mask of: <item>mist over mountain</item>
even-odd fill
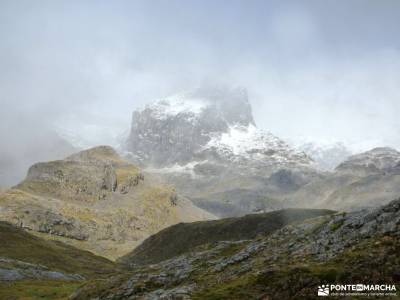
[[[0,299],[97,300],[147,299],[152,300],[317,299],[320,294],[334,296],[337,285],[351,287],[340,293],[345,298],[398,298],[400,291],[400,40],[400,1],[390,0],[217,1],[213,0],[57,1],[1,0],[0,8]]]
[[[296,146],[302,151],[311,157],[322,170],[330,171],[334,170],[337,166],[351,156],[353,152],[342,142],[338,142],[330,144],[320,144],[313,142],[307,142]]]
[[[19,182],[26,176],[28,167],[36,162],[50,160],[60,159],[78,150],[66,139],[62,137],[54,130],[49,130],[39,125],[34,132],[27,128],[15,126],[13,129],[13,135],[8,137],[0,149],[0,187],[9,187],[15,185]]]
[[[131,130],[125,146],[125,156],[131,160],[143,166],[147,171],[176,186],[178,190],[193,201],[197,205],[217,215],[224,216],[241,215],[249,212],[267,211],[281,207],[283,204],[278,200],[285,194],[293,192],[319,175],[313,160],[304,153],[294,148],[269,132],[256,127],[246,91],[242,89],[212,86],[176,95],[157,101],[133,112]]]
[[[3,37],[0,47],[1,58],[0,121],[1,126],[0,141],[6,141],[17,135],[13,120],[18,120],[18,127],[23,127],[32,135],[41,130],[42,123],[47,131],[59,126],[73,137],[72,144],[87,147],[110,143],[129,125],[132,111],[157,99],[185,90],[191,90],[206,83],[246,87],[258,128],[270,131],[285,140],[307,135],[316,143],[330,138],[350,144],[355,143],[369,144],[356,152],[364,151],[381,146],[399,147],[399,83],[400,58],[397,34],[399,4],[394,1],[368,4],[355,0],[342,6],[330,0],[323,5],[315,1],[292,3],[254,1],[250,4],[235,0],[228,10],[222,2],[209,1],[183,4],[179,1],[149,3],[143,1],[112,3],[97,5],[64,2],[58,5],[48,1],[37,3],[8,1],[1,2],[0,17],[3,25],[0,30]]]
[[[341,143],[326,144],[307,143],[294,146],[269,132],[257,128],[252,112],[252,108],[245,90],[214,86],[179,94],[156,101],[139,110],[133,111],[131,130],[123,149],[125,156],[162,180],[177,187],[178,191],[190,199],[198,206],[219,216],[239,216],[247,213],[262,212],[289,207],[310,207],[351,210],[385,204],[395,198],[398,192],[398,166],[399,152],[391,148],[376,148],[367,152],[353,155],[353,149]]]
[[[170,97],[146,106],[142,111],[134,111],[132,119],[131,131],[126,146],[126,150],[131,152],[134,157],[148,166],[161,167],[177,164],[182,166],[191,162],[196,161],[201,164],[214,159],[221,161],[246,161],[256,160],[260,163],[283,165],[287,164],[300,165],[311,164],[311,160],[303,153],[292,148],[281,140],[270,133],[256,128],[246,90],[214,87],[208,87]]]

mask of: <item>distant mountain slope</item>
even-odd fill
[[[211,219],[215,217],[193,205],[190,201],[178,195],[172,187],[160,184],[150,176],[142,173],[136,166],[121,159],[113,148],[106,146],[101,146],[74,154],[63,160],[35,164],[29,170],[26,179],[14,188],[0,195],[0,219],[30,230],[35,234],[48,239],[56,239],[82,249],[89,250],[97,254],[111,258],[116,258],[130,251],[143,239],[165,227],[184,221],[186,222]]]
[[[186,252],[192,251],[195,247],[206,244],[211,244],[218,241],[236,241],[253,239],[259,234],[265,235],[281,228],[291,223],[301,221],[305,219],[334,213],[329,210],[314,210],[288,209],[268,213],[248,215],[242,217],[190,223],[181,223],[167,228],[149,237],[133,251],[119,260],[126,264],[141,264],[156,263],[182,254]]]
[[[289,202],[294,206],[301,207],[311,207],[326,208],[350,210],[368,207],[376,207],[387,203],[400,194],[400,152],[394,149],[388,148],[376,148],[366,152],[352,156],[338,166],[333,173],[328,173],[324,176],[304,186],[292,195]]]
[[[373,210],[366,210],[350,213],[342,213],[314,218],[286,226],[269,235],[261,235],[252,240],[237,242],[219,242],[198,248],[180,256],[155,264],[132,268],[130,274],[90,283],[77,291],[72,298],[73,300],[94,299],[107,299],[114,300],[126,298],[139,299],[266,299],[318,299],[317,292],[320,284],[351,284],[356,282],[368,285],[383,284],[391,286],[400,284],[400,255],[400,200],[396,200],[384,206]],[[398,291],[387,290],[387,297],[397,299]],[[356,297],[367,298],[367,291],[357,291],[364,294]]]
[[[314,162],[304,153],[295,149],[276,136],[256,127],[252,113],[252,109],[245,90],[215,87],[207,87],[169,97],[155,102],[133,113],[130,135],[125,146],[126,156],[163,180],[176,186],[178,191],[192,200],[199,206],[221,217],[242,215],[257,211],[268,211],[279,208],[274,200],[282,198],[283,194],[291,193],[319,174],[314,168]],[[246,200],[229,197],[237,191],[246,194]]]
[[[342,172],[359,173],[362,175],[366,174],[370,175],[373,173],[381,173],[386,171],[390,172],[394,168],[398,167],[400,164],[400,152],[392,148],[386,147],[381,147],[379,148],[375,148],[369,151],[351,156],[345,161],[340,164],[336,169],[337,171]]]

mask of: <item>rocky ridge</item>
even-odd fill
[[[386,171],[389,172],[393,169],[399,167],[400,163],[400,152],[392,148],[386,147],[381,147],[379,148],[375,148],[369,151],[365,152],[355,155],[349,157],[348,159],[337,166],[336,171],[343,172],[353,172],[351,173],[359,172],[362,174],[381,173]]]
[[[377,207],[387,203],[400,194],[400,152],[394,149],[385,147],[387,148],[376,148],[366,152],[351,156],[337,167],[332,173],[328,173],[314,181],[307,184],[293,194],[289,200],[292,206],[299,207],[312,207],[351,210],[370,207]]]
[[[373,210],[366,210],[350,213],[343,213],[311,219],[287,226],[269,235],[261,235],[253,240],[230,242],[219,242],[200,247],[190,252],[160,263],[132,269],[129,276],[114,277],[105,282],[88,284],[73,295],[72,299],[239,299],[247,298],[254,299],[280,298],[284,299],[315,298],[318,285],[348,282],[360,282],[394,284],[400,284],[400,260],[398,254],[400,247],[400,200],[396,200],[384,206]]]

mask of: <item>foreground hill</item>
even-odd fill
[[[248,215],[243,217],[190,223],[181,223],[167,228],[149,237],[131,253],[120,259],[122,263],[130,265],[141,264],[155,263],[192,251],[195,247],[220,241],[236,241],[253,239],[260,234],[269,234],[293,222],[301,221],[305,219],[334,213],[333,211],[325,210],[316,210],[288,209],[267,213]]]
[[[44,240],[29,233],[8,223],[0,222],[0,299],[60,299],[67,296],[75,289],[81,285],[84,280],[97,278],[102,278],[114,273],[123,272],[121,268],[113,262],[101,257],[95,255],[90,252],[78,249],[60,242]]]
[[[84,278],[97,278],[114,272],[118,269],[115,263],[104,258],[57,241],[48,241],[33,235],[8,223],[0,222],[0,268],[3,272],[0,275],[1,280],[7,280],[5,269],[14,270],[8,274],[15,276],[15,279],[35,279],[35,275],[39,277],[40,273],[38,270],[48,270],[68,274],[75,274],[70,276],[59,274],[60,279],[82,280]],[[31,278],[27,272],[28,269],[35,270],[38,272],[32,272]]]
[[[159,184],[149,176],[145,176],[137,167],[121,159],[111,147],[101,146],[74,154],[63,160],[35,164],[29,169],[26,179],[14,188],[0,195],[0,219],[29,230],[34,234],[47,239],[55,239],[109,258],[116,258],[130,251],[143,239],[165,227],[178,223],[211,219],[212,215],[196,207],[188,200],[178,195],[172,187]]]
[[[400,199],[378,209],[330,215],[315,218],[289,225],[268,235],[261,235],[254,239],[243,241],[224,241],[201,246],[177,257],[155,264],[135,267],[127,274],[111,277],[105,281],[93,281],[74,293],[72,299],[201,299],[317,299],[318,286],[325,284],[350,284],[354,283],[396,285],[400,284]],[[391,296],[387,299],[396,299],[396,291]]]

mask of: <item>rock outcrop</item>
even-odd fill
[[[141,240],[163,228],[184,221],[206,220],[215,217],[196,207],[188,200],[181,196],[170,186],[158,184],[158,181],[146,175],[134,165],[125,161],[109,146],[101,146],[74,154],[63,160],[36,164],[31,167],[25,180],[12,189],[0,195],[0,219],[16,225],[44,238],[55,239],[109,258],[116,258],[132,250]]]
[[[0,258],[0,282],[4,281],[9,282],[25,280],[50,280],[73,281],[80,281],[84,280],[84,277],[78,274],[66,274],[62,272],[57,271],[53,271],[44,266],[32,264],[21,261],[4,258]]]

